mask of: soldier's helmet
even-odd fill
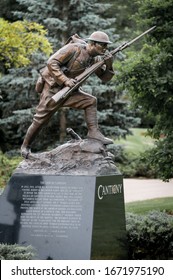
[[[109,39],[108,35],[105,33],[101,31],[95,31],[97,32],[93,32],[87,40],[92,41],[104,43],[108,43],[106,44],[112,43]]]

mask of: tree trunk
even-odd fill
[[[66,112],[67,108],[63,108],[61,109],[60,118],[60,134],[59,139],[60,143],[63,143],[65,139],[66,135],[67,122],[66,119]],[[68,18],[68,0],[64,0],[66,1],[62,1],[62,16],[63,20],[67,22]],[[64,45],[65,43],[69,37],[68,30],[67,28],[67,30],[63,30],[62,33],[62,41]]]
[[[60,143],[63,143],[65,139],[66,135],[67,122],[66,121],[66,110],[68,109],[64,108],[61,108],[60,115],[60,134],[59,139]]]

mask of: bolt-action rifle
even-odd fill
[[[71,88],[66,86],[59,91],[54,95],[53,94],[52,98],[58,105],[64,104],[63,103],[72,93],[72,92],[80,86],[81,86],[84,81],[100,67],[105,64],[106,59],[108,59],[108,56],[106,55],[101,58],[103,59],[95,63],[84,70],[84,72],[79,75],[75,78],[76,82],[76,84]],[[135,38],[128,42],[124,43],[115,49],[109,52],[109,56],[110,54],[113,56],[117,53],[125,49],[138,40],[143,36],[150,32],[156,28],[156,26],[154,26],[152,27],[141,34]]]

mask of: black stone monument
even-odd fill
[[[97,177],[93,176],[49,176],[14,174],[0,198],[0,242],[11,244],[31,245],[36,248],[38,254],[35,258],[42,259],[120,259],[126,258],[125,239],[125,228],[124,205],[122,175],[108,176],[101,176]]]
[[[0,243],[16,244],[15,243],[26,246],[31,245],[35,248],[37,253],[34,259],[53,260],[62,260],[117,259],[127,259],[125,221],[124,199],[123,186],[123,179],[121,174],[111,170],[112,174],[93,174],[90,169],[89,175],[83,174],[42,174],[42,171],[32,167],[29,172],[31,161],[24,161],[22,170],[20,166],[12,176],[7,186],[0,197]],[[98,163],[98,156],[92,154]],[[46,155],[46,165],[48,161],[48,157]],[[80,169],[78,165],[77,169],[79,173]],[[37,162],[33,161],[34,167]],[[76,173],[73,169],[71,173]],[[89,162],[87,158],[87,167]],[[105,173],[105,164],[103,172]]]

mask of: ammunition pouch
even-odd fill
[[[45,81],[50,87],[54,87],[52,86],[56,85],[56,83],[54,79],[50,74],[48,67],[47,66],[43,68],[38,72],[40,72],[40,76],[39,77],[37,82],[38,82],[39,85],[39,79],[40,77],[40,83],[42,78],[43,86],[44,88],[44,85]]]
[[[39,75],[39,77],[36,83],[35,89],[37,93],[42,93],[44,86],[45,82],[41,75]]]

